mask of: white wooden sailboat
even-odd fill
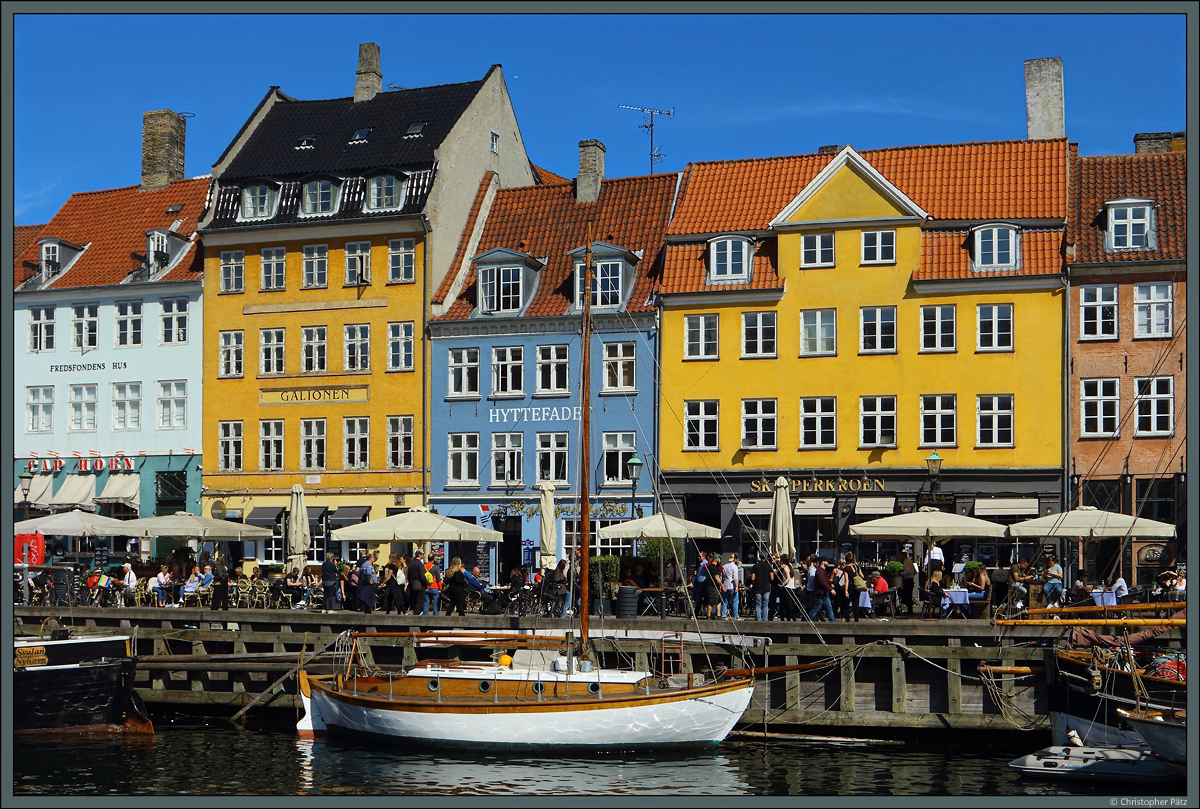
[[[353,644],[366,633],[352,633],[343,673],[319,676],[300,670],[299,680],[305,715],[298,725],[300,736],[345,734],[360,738],[374,737],[427,748],[620,750],[716,746],[728,735],[750,702],[754,680],[745,677],[707,681],[698,675],[663,676],[659,673],[600,668],[592,663],[586,608],[580,611],[579,636],[552,640],[553,652],[542,665],[514,666],[508,654],[493,662],[423,661],[397,674],[369,672],[359,665]],[[589,507],[589,407],[583,406],[581,423],[580,508],[581,605],[589,604],[588,583],[590,531]],[[590,297],[592,262],[590,243],[586,255],[581,342],[581,402],[590,401]]]

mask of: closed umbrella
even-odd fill
[[[775,482],[775,491],[773,497],[769,528],[769,534],[773,554],[793,556],[794,538],[793,517],[791,507],[788,479],[780,475]]]
[[[551,567],[555,564],[555,551],[556,545],[554,503],[553,493],[554,489],[553,484],[546,482],[539,482],[536,487],[540,490],[539,507],[539,566],[543,569]]]
[[[1032,519],[1010,525],[1008,529],[1010,535],[1016,537],[1060,537],[1081,538],[1086,540],[1125,536],[1167,538],[1175,537],[1176,525],[1103,510],[1090,506],[1081,506],[1073,510]]]
[[[295,568],[303,570],[305,566],[307,554],[311,546],[311,532],[304,500],[304,490],[300,484],[294,484],[291,490],[287,526],[288,532],[287,543],[288,553],[287,566],[288,570]]]

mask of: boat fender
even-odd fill
[[[506,668],[511,667],[513,661],[512,657],[506,654],[503,654],[498,657],[497,662],[500,667]]]

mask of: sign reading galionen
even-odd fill
[[[352,402],[369,402],[369,386],[343,386],[260,389],[260,404],[267,405],[307,403]]]

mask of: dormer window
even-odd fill
[[[406,137],[413,137],[420,135],[427,122],[422,121],[418,122],[414,122],[410,124],[406,132]]]
[[[299,149],[312,149],[315,145],[316,135],[303,135],[298,138],[294,148]]]
[[[370,127],[365,127],[357,130],[353,133],[349,141],[350,144],[365,142],[372,128]]]
[[[301,204],[301,213],[305,215],[316,215],[332,213],[336,210],[336,197],[337,187],[330,179],[315,179],[304,183],[302,187]]]
[[[752,244],[748,239],[741,237],[725,237],[712,240],[709,244],[709,282],[714,283],[744,281],[749,278],[752,252]]]
[[[479,306],[481,312],[491,313],[518,312],[522,303],[522,269],[518,267],[485,267],[480,270],[480,293]]]
[[[266,184],[256,184],[243,188],[242,195],[240,219],[259,219],[268,218],[273,214],[276,198],[275,189]]]
[[[34,271],[35,275],[28,279],[29,286],[40,286],[52,280],[65,271],[83,250],[83,246],[76,245],[56,238],[50,237],[39,241],[38,262],[23,262],[23,266]]]
[[[396,209],[402,206],[404,189],[401,178],[393,174],[383,174],[369,178],[366,205],[366,210],[383,210]]]
[[[1154,205],[1152,200],[1144,199],[1124,199],[1106,203],[1107,217],[1106,250],[1114,251],[1154,250],[1156,246],[1154,226]]]
[[[57,274],[61,268],[59,244],[55,243],[47,243],[41,244],[41,270],[44,275],[51,276]]]
[[[601,260],[596,262],[591,274],[591,306],[598,308],[614,308],[620,306],[623,299],[623,287],[624,261]],[[584,280],[587,274],[583,262],[576,265],[577,287],[577,303],[582,308],[584,289]]]
[[[1019,235],[1016,227],[1011,225],[986,225],[974,229],[973,253],[972,270],[1015,270],[1019,264]]]

